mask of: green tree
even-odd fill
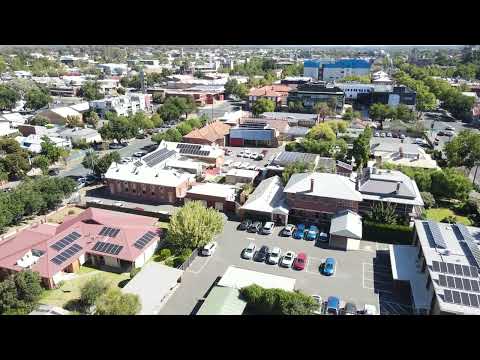
[[[210,208],[206,208],[200,201],[190,201],[172,215],[170,222],[169,230],[167,234],[167,242],[180,249],[194,249],[205,245],[212,240],[213,236],[219,234],[223,229],[223,219],[221,214],[216,209]]]
[[[163,101],[163,95],[159,93],[154,93],[152,96],[152,102],[156,104],[161,104]]]
[[[80,117],[78,116],[76,116],[68,115],[66,119],[66,123],[65,125],[70,128],[73,128],[78,127],[83,128],[83,123]]]
[[[288,106],[289,112],[292,112],[301,113],[305,111],[303,104],[300,100],[295,100],[297,101],[292,101],[288,102]]]
[[[182,136],[186,135],[192,131],[192,128],[187,122],[183,122],[176,127],[176,128],[180,133]]]
[[[43,290],[41,286],[40,277],[38,273],[30,270],[24,270],[11,275],[6,279],[0,283],[0,314],[27,314],[32,311],[35,307]]]
[[[36,116],[32,118],[29,122],[31,125],[41,126],[45,126],[50,123],[50,120],[47,118],[41,115],[36,115]]]
[[[295,162],[290,164],[285,167],[282,173],[282,179],[285,185],[287,184],[293,174],[298,173],[303,173],[310,172],[314,170],[314,165],[315,164],[311,163],[300,162]]]
[[[35,88],[28,91],[26,97],[26,105],[25,103],[26,108],[36,110],[46,107],[52,100],[52,98],[45,92],[37,88],[35,90]]]
[[[480,162],[480,134],[469,130],[463,130],[449,142],[445,145],[444,149],[449,166],[457,167],[464,166],[470,170]]]
[[[400,120],[410,122],[415,120],[415,116],[413,111],[406,105],[402,104],[400,104],[396,107],[395,112],[395,118],[399,119]]]
[[[50,140],[48,136],[44,136],[43,138],[42,136],[41,150],[40,154],[45,156],[49,159],[50,163],[54,163],[58,161],[59,159],[67,157],[69,152],[65,149],[57,146]]]
[[[395,212],[396,208],[396,205],[389,202],[385,203],[380,201],[375,203],[374,204],[371,209],[367,216],[369,220],[376,223],[389,224],[397,224],[398,218]]]
[[[186,107],[186,101],[184,98],[176,97],[169,97],[165,99],[165,100],[162,106],[158,108],[157,112],[160,114],[161,118],[167,120],[165,121],[170,121],[179,119],[182,114],[183,114]]]
[[[104,140],[116,140],[119,144],[125,139],[133,138],[136,134],[138,129],[136,129],[132,122],[128,118],[121,116],[117,116],[113,115],[108,123],[98,130],[100,134]]]
[[[83,114],[84,122],[87,124],[91,125],[95,128],[97,128],[100,118],[98,114],[93,110],[91,110]]]
[[[313,139],[318,140],[323,139],[328,141],[332,141],[336,139],[336,135],[334,131],[331,126],[326,123],[321,123],[316,125],[307,133],[306,138],[309,139]]]
[[[430,193],[428,192],[422,192],[420,193],[424,203],[426,209],[434,207],[436,203],[434,196]]]
[[[0,158],[0,169],[3,169],[3,171],[7,171],[10,179],[16,179],[23,178],[27,172],[31,169],[28,159],[27,155],[21,151],[16,153],[8,154],[2,158]]]
[[[5,85],[0,85],[0,110],[10,110],[15,107],[17,100],[18,102],[21,98],[20,94],[9,86]]]
[[[318,102],[317,104],[316,102],[313,108],[314,111],[317,115],[317,120],[318,122],[321,118],[323,123],[324,122],[326,117],[331,115],[332,113],[332,111],[328,104],[324,102]]]
[[[157,114],[152,115],[150,119],[154,128],[158,128],[163,125],[163,120],[160,115],[156,113]]]
[[[95,304],[98,298],[106,293],[109,287],[108,282],[103,277],[99,276],[95,276],[87,281],[80,289],[80,300],[83,306],[87,308]]]
[[[431,193],[438,198],[457,199],[463,201],[467,199],[469,194],[473,187],[471,181],[463,173],[451,168],[447,168],[442,171],[436,171],[431,174]]]
[[[181,142],[182,138],[182,134],[175,128],[169,128],[164,134],[165,137],[164,140],[174,142]]]
[[[99,83],[95,81],[86,81],[81,87],[79,93],[79,95],[89,101],[98,100],[104,98],[104,96],[101,92]]]
[[[82,165],[86,168],[92,170],[96,176],[101,176],[105,174],[113,162],[120,162],[121,158],[120,154],[116,151],[114,151],[105,155],[100,158],[95,151],[91,151],[87,153],[82,162]]]
[[[117,288],[110,288],[107,292],[99,297],[96,302],[96,315],[136,315],[141,309],[141,304],[139,296],[134,294],[124,294]]]
[[[275,102],[269,99],[265,98],[260,98],[254,102],[251,109],[254,116],[257,116],[265,112],[271,112],[275,111],[276,106]]]
[[[381,125],[382,130],[383,128],[383,123],[386,118],[391,114],[391,112],[388,106],[381,103],[375,103],[370,106],[369,110],[369,114],[373,121],[379,121]]]
[[[32,163],[32,167],[41,169],[43,175],[47,175],[48,173],[50,162],[49,158],[47,156],[43,155],[40,155],[33,158]]]
[[[352,154],[358,167],[362,168],[367,166],[368,161],[370,153],[370,149],[371,129],[367,127],[362,134],[360,134],[358,138],[354,140],[353,145]]]

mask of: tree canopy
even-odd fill
[[[0,283],[0,314],[28,314],[34,309],[43,291],[39,274],[28,269],[23,271],[18,272],[9,276]]]
[[[252,108],[252,113],[256,116],[257,116],[265,112],[271,112],[275,111],[276,106],[275,102],[269,99],[265,98],[260,98],[253,103]]]
[[[123,294],[120,289],[112,287],[105,293],[98,297],[95,304],[96,306],[96,315],[136,315],[141,309],[141,302],[139,296],[135,294]]]
[[[480,134],[469,130],[462,130],[449,142],[445,146],[444,150],[446,155],[449,166],[457,167],[460,166],[464,166],[470,169],[479,164],[480,160]]]

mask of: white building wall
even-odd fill
[[[83,254],[79,257],[79,261],[80,265],[83,265],[86,261],[86,256],[87,255]]]
[[[107,256],[104,256],[105,264],[105,265],[113,267],[120,267],[120,263],[118,259],[116,258],[111,257]]]
[[[158,245],[158,241],[157,241],[153,243],[138,257],[136,258],[134,262],[134,266],[135,268],[139,268],[143,266],[153,255]]]
[[[360,248],[360,240],[354,239],[349,238],[348,240],[347,238],[347,250],[359,250]]]

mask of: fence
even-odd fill
[[[185,271],[188,268],[198,255],[200,250],[199,249],[195,249],[186,261],[181,265],[176,268],[181,270]]]

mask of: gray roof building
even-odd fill
[[[268,213],[273,213],[288,214],[288,208],[286,202],[285,196],[283,191],[284,189],[281,178],[278,176],[274,176],[262,181],[248,198],[248,199],[241,209]]]

